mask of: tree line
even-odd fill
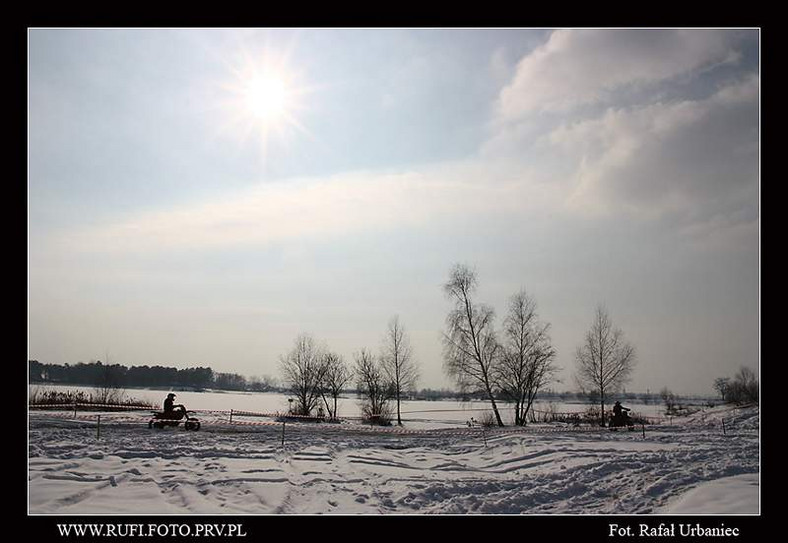
[[[714,380],[714,388],[718,393],[723,401],[728,403],[741,404],[757,403],[759,398],[759,384],[754,371],[747,367],[742,366],[736,374],[733,379],[726,377],[721,377]]]
[[[475,299],[478,281],[475,271],[464,265],[454,264],[442,289],[452,306],[446,317],[446,327],[443,333],[443,370],[454,381],[462,396],[482,399],[490,403],[493,421],[481,421],[504,427],[498,402],[514,405],[514,425],[525,425],[537,397],[556,377],[559,368],[555,365],[556,351],[550,339],[550,325],[539,318],[535,299],[523,289],[511,296],[501,329],[496,328],[494,308]],[[362,412],[365,420],[388,423],[396,410],[397,424],[402,424],[400,406],[403,395],[414,389],[419,374],[409,342],[399,317],[390,320],[379,355],[364,347],[353,354],[353,365],[346,364],[342,357],[320,344],[308,333],[297,336],[290,352],[281,357],[280,370],[288,392],[292,397],[294,415],[311,416],[315,410],[326,411],[332,419],[336,417],[337,397],[343,386],[353,382],[362,398]],[[578,383],[583,391],[598,400],[603,421],[605,402],[629,380],[635,361],[635,348],[624,339],[622,331],[614,326],[605,308],[599,305],[593,323],[576,354]]]
[[[371,423],[388,424],[392,421],[395,409],[397,425],[402,425],[401,404],[404,397],[414,392],[419,376],[418,367],[414,359],[408,335],[398,316],[394,316],[389,323],[378,354],[365,347],[353,354],[353,365],[347,364],[342,356],[332,351],[324,344],[317,341],[311,334],[302,333],[294,341],[292,349],[280,358],[280,368],[287,391],[294,401],[291,414],[310,417],[316,413],[327,413],[329,419],[338,419],[338,399],[343,390],[354,386],[362,401],[361,409],[363,418]]]
[[[28,360],[29,383],[49,383],[91,386],[106,390],[134,387],[166,388],[170,387],[187,388],[199,390],[209,388],[227,390],[252,391],[268,391],[277,388],[271,377],[248,378],[238,374],[217,372],[209,367],[193,367],[182,369],[157,365],[127,366],[105,363],[99,360],[87,363],[63,364],[42,363],[37,360]]]
[[[444,285],[444,293],[454,306],[446,318],[446,330],[443,336],[444,371],[455,380],[460,389],[482,395],[490,402],[495,424],[504,426],[496,400],[501,399],[514,405],[515,425],[525,425],[530,411],[538,394],[555,379],[559,368],[555,365],[556,352],[549,335],[550,324],[538,318],[536,300],[523,289],[510,297],[506,315],[501,330],[495,328],[495,312],[492,306],[476,301],[477,279],[475,271],[464,265],[455,264],[450,271],[449,278]],[[599,304],[590,328],[575,355],[576,365],[576,381],[581,390],[599,401],[602,421],[606,402],[611,394],[620,390],[629,380],[636,360],[634,347],[624,339],[623,332],[614,326],[605,307]]]

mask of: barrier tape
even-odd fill
[[[71,403],[58,403],[54,404],[33,404],[28,407],[32,409],[95,409],[100,408],[116,410],[143,411],[155,411],[159,410],[157,406],[152,406],[117,404]],[[278,412],[258,412],[238,410],[222,410],[192,409],[188,412],[208,414],[267,417],[271,418],[284,417],[296,419],[316,419],[316,416],[300,415]],[[401,414],[427,413],[434,412],[453,412],[470,414],[474,412],[485,411],[493,411],[488,408],[477,408],[479,409],[425,410],[401,411]],[[573,412],[557,412],[532,409],[528,412],[546,415],[573,417],[582,417],[585,413],[581,411]],[[636,415],[638,418],[655,423],[651,421],[665,421],[670,417],[660,417]],[[362,417],[341,417],[347,420],[362,420]],[[499,411],[513,410],[513,407],[498,407]]]
[[[479,426],[475,426],[468,428],[407,429],[398,427],[385,427],[369,425],[346,425],[327,423],[317,423],[309,426],[300,424],[291,428],[313,430],[318,424],[321,430],[386,434],[420,435],[431,436],[459,435],[476,437],[482,435],[491,437],[509,434],[532,433],[596,433],[613,431],[606,427],[570,427],[548,428],[531,426],[517,427],[503,427],[486,428]],[[222,421],[222,424],[249,426],[281,426],[283,422],[234,421]]]
[[[307,424],[299,423],[288,427],[292,430],[313,430],[318,426],[322,430],[346,432],[384,434],[397,435],[417,435],[438,437],[452,435],[476,437],[481,436],[491,437],[509,434],[530,433],[599,432],[610,431],[606,428],[565,427],[559,428],[523,427],[487,428],[479,426],[463,428],[408,429],[397,427],[386,427],[356,424],[349,425],[345,424],[323,423]],[[287,423],[271,421],[247,421],[239,420],[223,421],[212,423],[218,426],[226,425],[235,426],[258,426],[279,427]],[[46,415],[49,418],[96,422],[97,415],[75,415],[64,413],[51,413]],[[121,422],[142,423],[141,419],[103,419],[103,423],[117,423]]]
[[[344,432],[390,434],[429,435],[467,435],[476,436],[481,434],[483,430],[479,429],[431,429],[417,430],[398,428],[390,428],[377,426],[351,425],[346,425],[327,423],[326,424],[318,423],[307,426],[299,423],[298,425],[292,425],[287,427],[288,429],[307,430],[314,430],[318,424],[321,430]],[[287,423],[279,422],[242,421],[234,420],[230,422],[224,421],[221,424],[248,426],[274,426],[279,427]]]
[[[83,415],[63,414],[48,414],[47,417],[52,418],[67,420],[73,420],[88,421],[95,422],[97,419],[97,415]]]
[[[120,410],[148,410],[148,411],[156,409],[155,407],[138,405],[108,404],[76,403],[60,403],[56,404],[30,404],[29,409],[68,409],[72,410],[76,408],[85,409],[94,409],[98,408]]]

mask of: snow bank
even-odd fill
[[[673,514],[759,514],[759,474],[748,474],[724,478],[702,484],[687,492],[661,509],[660,513]]]

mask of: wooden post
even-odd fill
[[[101,417],[99,413],[97,416],[97,439],[100,439],[100,423]]]
[[[285,440],[285,430],[286,422],[283,421],[282,432],[282,445],[284,448]]]
[[[233,409],[230,410],[229,422],[232,423],[233,411]]]
[[[726,435],[725,421],[723,418],[722,421],[723,434]]]
[[[77,404],[78,403],[74,402],[74,418],[76,418],[77,414]]]
[[[645,438],[645,425],[643,422],[642,427],[642,433],[644,440]]]

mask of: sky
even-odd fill
[[[452,388],[453,382],[443,373],[441,338],[451,303],[441,290],[455,262],[474,268],[478,278],[477,301],[493,306],[500,329],[510,296],[523,289],[536,300],[540,320],[548,323],[560,370],[555,390],[575,390],[575,355],[600,303],[637,351],[637,364],[626,390],[710,394],[715,377],[733,376],[741,366],[760,369],[760,38],[758,29],[395,29],[391,28],[215,29],[33,29],[28,30],[28,356],[44,363],[72,364],[99,360],[126,365],[209,366],[216,371],[280,378],[279,361],[299,334],[308,333],[350,363],[361,348],[379,351],[390,319],[397,315],[409,336],[421,376],[419,388]]]

